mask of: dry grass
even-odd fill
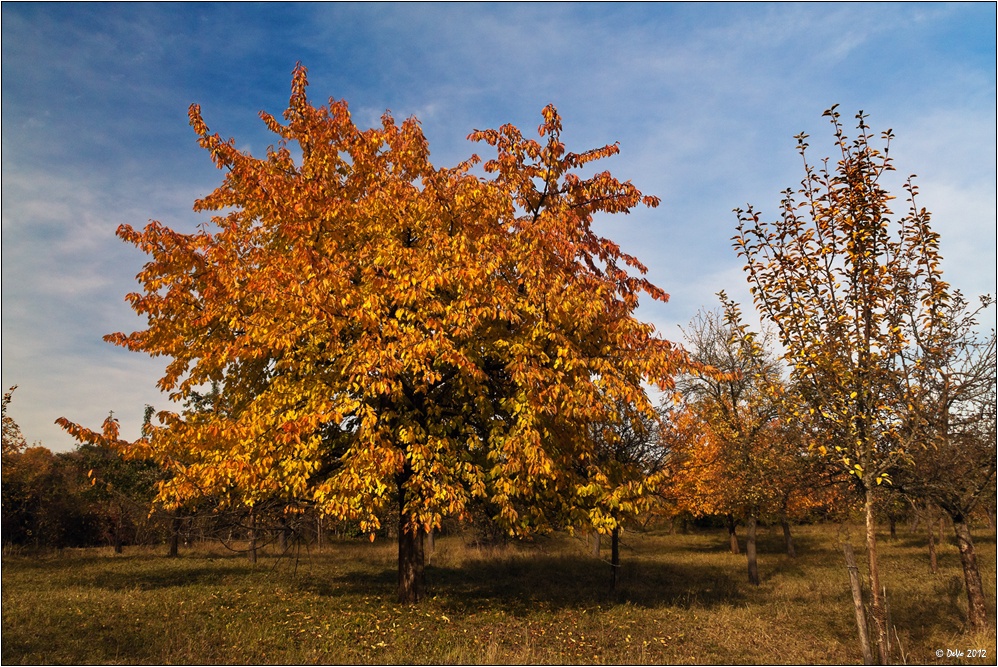
[[[846,571],[837,543],[850,537],[834,525],[798,529],[798,559],[782,556],[779,529],[763,533],[760,545],[761,587],[747,585],[744,558],[729,554],[725,532],[676,535],[624,533],[623,565],[617,591],[609,591],[609,565],[591,557],[582,541],[559,535],[501,549],[479,550],[457,537],[439,538],[427,572],[427,601],[408,608],[394,603],[395,556],[392,544],[342,541],[296,561],[264,556],[256,566],[218,548],[190,552],[177,560],[137,549],[118,557],[99,549],[44,556],[5,556],[3,562],[3,663],[132,663],[136,664],[381,663],[624,663],[633,664],[714,663],[856,663],[860,661]],[[942,545],[939,575],[930,575],[922,539],[902,535],[897,542],[881,541],[882,577],[887,588],[894,628],[892,652],[896,662],[927,664],[995,664],[995,632],[977,636],[963,633],[966,606],[958,553],[952,544]],[[992,535],[976,534],[987,595],[995,596],[995,541]],[[936,657],[936,650],[987,650],[986,658]],[[850,539],[860,549],[858,530]]]

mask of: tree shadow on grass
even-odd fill
[[[661,563],[634,559],[622,562],[615,591],[611,589],[612,569],[609,563],[591,557],[536,554],[518,554],[510,557],[470,559],[455,567],[428,565],[425,574],[425,594],[441,601],[447,610],[455,613],[472,612],[484,606],[515,615],[525,615],[542,608],[552,610],[628,604],[645,607],[672,606],[687,608],[695,606],[706,607],[739,602],[743,596],[730,568],[716,567],[677,568]],[[330,582],[311,582],[306,587],[318,594],[374,595],[394,598],[398,572],[392,568],[378,571],[355,571],[338,575]]]
[[[878,542],[898,547],[928,550],[928,534],[924,531],[919,533],[908,533],[895,539],[878,535]],[[957,547],[957,540],[951,528],[943,532],[942,542],[938,542],[938,533],[933,532],[937,537],[937,547]],[[971,535],[975,545],[996,544],[996,536],[991,534],[979,533]]]
[[[486,550],[463,559],[458,566],[432,561],[426,568],[424,594],[436,597],[455,613],[487,606],[515,614],[527,613],[540,607],[552,609],[579,608],[625,604],[647,607],[707,608],[744,602],[749,592],[744,552],[732,556],[726,534],[689,535],[663,544],[661,536],[647,541],[633,538],[622,543],[622,557],[615,590],[611,588],[612,568],[607,559],[594,558],[586,553],[549,554],[542,543],[532,548]],[[340,572],[328,579],[299,582],[303,588],[319,595],[378,596],[392,601],[396,595],[397,571],[394,567],[370,567],[370,563]],[[786,559],[782,531],[761,532],[757,539],[763,581],[776,575],[802,576],[807,565],[800,559]],[[805,534],[793,536],[798,554],[811,557],[827,551],[835,556],[822,540]],[[744,536],[739,536],[744,550]]]
[[[101,572],[93,581],[92,586],[114,591],[125,590],[156,590],[170,588],[180,588],[204,585],[217,584],[234,575],[240,577],[252,571],[248,566],[237,569],[228,568],[223,570],[207,565],[172,569],[161,568],[142,572],[130,572],[126,574],[118,574],[111,572]]]
[[[890,588],[886,591],[890,608],[892,625],[908,630],[913,636],[919,636],[921,631],[941,621],[949,627],[959,628],[967,622],[966,599],[962,577],[956,575],[948,577],[939,577],[933,582],[934,595],[908,595],[899,600]]]
[[[46,577],[63,585],[75,585],[112,591],[133,590],[151,590],[216,583],[234,577],[242,577],[259,570],[244,561],[225,557],[168,559],[160,556],[110,557],[102,555],[91,555],[18,562],[17,569],[30,569],[45,573]]]
[[[730,541],[726,531],[715,530],[679,537],[686,542],[666,547],[669,551],[676,552],[707,554],[719,554],[730,552]],[[756,539],[757,550],[760,556],[786,554],[786,545],[784,536],[779,526],[762,528],[758,531]],[[791,535],[796,551],[800,554],[834,551],[834,545],[830,548],[826,537],[817,538],[807,533],[794,531]],[[739,526],[737,536],[742,557],[746,546],[746,536],[744,527]]]

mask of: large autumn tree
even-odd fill
[[[129,349],[172,359],[158,385],[180,403],[211,382],[219,385],[220,409],[161,414],[162,423],[132,448],[149,453],[173,473],[160,489],[160,501],[173,506],[203,494],[250,507],[277,497],[315,505],[326,515],[356,522],[373,535],[393,504],[399,534],[399,599],[411,603],[419,598],[423,535],[447,516],[464,517],[474,497],[488,497],[507,529],[520,530],[543,524],[552,507],[560,514],[595,479],[601,462],[587,426],[618,419],[617,404],[625,403],[635,415],[654,412],[643,383],[668,387],[680,355],[633,316],[640,293],[664,301],[668,295],[641,277],[645,267],[592,230],[593,216],[659,203],[604,171],[586,179],[575,172],[587,164],[617,153],[616,145],[571,154],[560,140],[561,122],[554,107],[545,108],[537,142],[510,126],[475,132],[469,138],[493,146],[497,156],[481,165],[486,176],[474,175],[477,155],[451,169],[432,166],[427,142],[415,118],[399,124],[386,112],[379,127],[361,131],[342,100],[315,107],[306,98],[306,69],[295,68],[290,102],[282,120],[260,113],[278,141],[263,157],[252,157],[208,129],[196,104],[190,108],[190,125],[225,177],[222,185],[194,206],[215,216],[194,233],[182,234],[154,221],[140,231],[124,225],[117,234],[152,257],[138,277],[143,290],[128,297],[135,311],[148,319],[148,329],[106,338]],[[65,422],[81,438],[102,436]]]
[[[931,230],[929,213],[916,205],[916,189],[910,177],[905,184],[909,207],[906,213],[895,217],[885,181],[894,168],[889,153],[891,130],[882,133],[882,147],[860,111],[856,137],[849,139],[835,107],[825,112],[833,125],[837,154],[815,166],[807,158],[806,134],[798,134],[798,151],[804,159],[804,178],[798,191],[789,188],[784,194],[779,219],[767,223],[755,209],[737,210],[739,223],[734,247],[745,260],[754,300],[764,317],[776,325],[791,371],[796,400],[829,438],[823,449],[849,472],[865,503],[866,539],[873,613],[880,661],[887,662],[886,616],[877,560],[875,513],[875,495],[911,444],[912,431],[905,429],[908,400],[905,377],[910,371],[906,359],[925,357],[944,321],[948,287],[941,277],[938,235]]]

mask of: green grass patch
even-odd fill
[[[838,542],[849,538],[862,558],[860,532],[829,525],[797,528],[798,559],[783,556],[781,529],[763,530],[760,541],[761,586],[747,584],[745,557],[729,554],[726,531],[679,535],[624,533],[618,590],[610,591],[610,565],[589,555],[585,542],[562,534],[497,549],[477,549],[458,537],[439,537],[427,568],[426,601],[412,608],[395,603],[395,547],[387,542],[341,541],[296,558],[265,555],[253,566],[242,557],[214,547],[198,548],[172,560],[152,551],[133,549],[120,557],[100,548],[43,555],[4,555],[2,568],[3,664],[527,663],[531,664],[860,663],[847,575]],[[926,664],[995,664],[996,636],[964,634],[966,604],[958,552],[951,542],[940,546],[939,575],[930,574],[924,540],[902,534],[898,540],[881,539],[881,568],[890,606],[894,662]],[[980,532],[975,534],[986,594],[995,597],[995,538]],[[968,651],[986,649],[987,657],[971,659]]]

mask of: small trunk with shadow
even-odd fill
[[[740,553],[739,545],[736,533],[736,524],[734,516],[731,514],[727,514],[726,519],[731,553],[736,555]]]
[[[181,526],[181,518],[178,511],[171,519],[171,532],[170,536],[168,557],[174,558],[179,556],[179,542]]]
[[[619,526],[614,526],[611,535],[611,558],[612,576],[611,589],[616,591],[616,586],[620,564],[619,551],[619,536],[620,530]]]
[[[251,510],[249,517],[249,532],[248,530],[249,543],[247,553],[248,560],[252,563],[257,563],[257,542],[256,519],[255,513]]]
[[[787,555],[791,558],[796,558],[796,552],[791,532],[791,528],[788,520],[784,518],[781,522],[786,548]]]
[[[753,512],[749,516],[747,522],[747,532],[746,551],[748,566],[748,579],[751,584],[756,585],[760,585],[760,580],[758,568],[756,547],[757,527],[757,519]]]
[[[279,550],[282,555],[287,552],[289,545],[289,539],[290,529],[285,516],[280,516],[278,523],[278,536]]]
[[[930,570],[932,574],[938,574],[938,566],[936,544],[934,529],[934,517],[931,513],[927,522],[928,531],[928,546]]]

